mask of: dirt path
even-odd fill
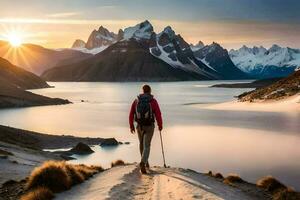
[[[172,199],[202,199],[221,200],[219,199],[242,200],[266,199],[257,188],[248,188],[247,191],[252,190],[252,193],[247,192],[237,187],[228,186],[221,181],[206,175],[195,172],[190,170],[171,168],[166,169],[158,167],[153,168],[149,174],[145,175],[141,175],[137,166],[135,165],[128,165],[121,167],[116,167],[106,171],[98,175],[86,182],[71,189],[70,191],[57,195],[57,200],[67,199],[72,200],[115,199],[129,200],[134,199],[161,199],[165,200]]]

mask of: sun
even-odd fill
[[[8,33],[6,37],[7,37],[7,39],[12,46],[15,47],[20,47],[18,46],[22,45],[23,42],[21,34],[17,32],[10,32],[12,33]]]

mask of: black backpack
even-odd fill
[[[153,124],[154,122],[154,118],[152,109],[150,101],[151,102],[153,98],[151,95],[144,95],[146,94],[138,96],[136,105],[135,120],[139,125],[144,126],[149,126]]]

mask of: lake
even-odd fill
[[[235,96],[250,89],[243,89],[210,88],[212,84],[232,82],[234,81],[200,81],[198,82],[183,82],[151,83],[154,95],[159,102],[163,113],[164,125],[163,135],[167,164],[174,167],[190,168],[202,172],[210,170],[225,174],[236,173],[246,180],[254,182],[260,177],[271,174],[286,184],[300,190],[300,113],[225,111],[206,109],[204,108],[209,105],[233,100]],[[128,162],[139,162],[138,144],[137,135],[133,135],[129,132],[128,123],[128,114],[131,103],[138,94],[140,90],[141,83],[57,83],[49,82],[56,88],[33,90],[33,92],[49,96],[69,99],[73,104],[57,106],[51,106],[11,109],[4,109],[0,111],[0,124],[51,134],[66,134],[78,136],[103,137],[114,137],[120,141],[129,141],[130,145],[121,145],[115,148],[102,148],[98,146],[94,146],[95,153],[88,156],[77,156],[76,163],[99,164],[108,167],[110,162],[117,159],[122,159]],[[162,158],[158,131],[155,131],[150,159],[150,165],[162,165]]]

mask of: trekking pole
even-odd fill
[[[165,160],[164,150],[162,136],[161,131],[159,131],[160,133],[161,146],[162,150],[163,160],[164,164],[164,168],[167,168]]]

